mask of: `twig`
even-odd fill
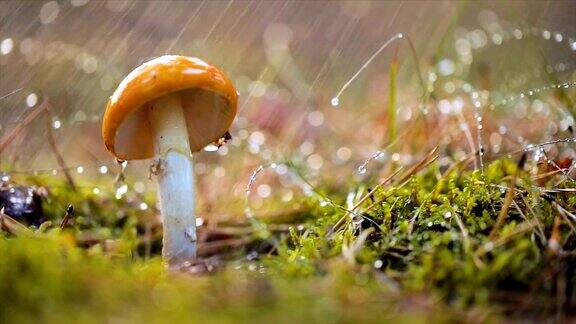
[[[403,168],[401,167],[397,170],[391,175],[379,183],[363,197],[350,209],[354,211],[365,201],[369,198],[373,196],[376,191],[395,177],[399,172],[403,170]]]
[[[516,228],[515,230],[504,236],[496,238],[496,239],[486,243],[477,250],[474,257],[480,257],[489,252],[495,248],[507,243],[516,236],[524,233],[528,231],[537,226],[535,222],[525,221]]]
[[[349,214],[354,214],[354,211],[367,199],[378,189],[380,188],[391,180],[403,169],[401,168],[400,168],[391,175],[382,181],[377,185],[354,205],[351,209],[346,211],[344,215],[340,218],[332,228],[331,232],[334,233],[346,219]]]
[[[60,225],[60,229],[61,229],[65,228],[68,224],[69,220],[74,216],[74,209],[72,205],[69,205],[66,211],[66,213]]]
[[[468,234],[468,230],[466,229],[464,224],[459,216],[457,212],[453,211],[453,214],[457,224],[461,231],[465,246],[466,249],[468,250],[470,247],[470,243]]]
[[[509,208],[512,203],[514,197],[517,177],[520,171],[523,167],[527,157],[527,153],[524,153],[517,164],[517,168],[514,173],[511,180],[510,187],[507,192],[501,209],[496,222],[490,233],[489,237],[491,240],[494,239],[499,229],[503,224],[508,213]]]
[[[213,254],[222,250],[222,249],[239,247],[247,244],[253,241],[254,239],[250,237],[246,237],[242,238],[238,238],[228,239],[198,244],[198,254],[201,255]]]
[[[342,255],[347,262],[351,265],[355,265],[355,257],[358,252],[361,249],[369,235],[373,232],[374,228],[371,227],[363,231],[362,231],[355,241],[351,245],[343,244],[342,247]]]
[[[61,169],[62,170],[69,185],[73,191],[76,191],[76,186],[74,181],[64,160],[60,152],[57,147],[52,131],[52,127],[49,119],[48,118],[46,128],[47,132],[47,136],[48,142],[57,161]]]
[[[472,134],[468,127],[464,128],[464,133],[467,140],[469,146],[471,150],[471,154],[475,157],[476,151],[476,146],[475,146]],[[465,124],[468,125],[464,116],[462,112],[460,112],[456,115],[461,124]],[[474,159],[474,169],[477,169],[477,161],[478,160]]]
[[[561,206],[561,205],[554,201],[553,200],[552,205],[555,206],[561,216],[563,217],[567,224],[570,228],[572,232],[576,234],[576,228],[572,223],[570,219],[571,217],[572,221],[576,221],[576,216],[572,214],[567,210]]]
[[[561,221],[559,217],[557,215],[554,219],[554,221],[552,231],[550,238],[548,242],[548,248],[550,252],[554,255],[557,255],[561,249],[561,242],[560,244],[561,239],[560,226]]]
[[[258,230],[251,227],[244,226],[242,227],[219,227],[209,228],[203,229],[202,227],[198,228],[198,232],[202,234],[211,235],[223,235],[236,236],[249,235],[253,234]],[[298,226],[297,224],[293,225],[277,224],[267,224],[266,227],[269,231],[276,232],[288,232],[290,227],[294,226]]]
[[[425,168],[435,161],[439,156],[439,155],[435,153],[438,151],[438,146],[436,146],[429,152],[427,154],[423,159],[407,171],[405,175],[399,179],[398,183],[402,183],[408,180],[417,173]]]
[[[6,231],[11,234],[18,236],[32,236],[33,232],[28,228],[11,217],[4,213],[4,208],[0,208],[0,228]]]
[[[521,196],[526,206],[533,216],[531,220],[537,222],[537,227],[538,231],[536,232],[540,237],[541,240],[544,245],[547,241],[542,224],[533,211],[527,202],[524,196]],[[522,210],[518,204],[513,199],[512,203],[521,216],[526,220],[530,220]]]
[[[400,184],[397,186],[401,187],[405,185],[411,177],[434,162],[438,157],[436,153],[438,149],[438,146],[436,146],[419,162],[408,170],[406,172],[400,179],[397,183]],[[385,197],[371,204],[366,210],[369,210],[388,197]],[[401,170],[399,170],[391,176],[384,180],[382,185],[390,180]],[[333,228],[333,233],[337,229],[337,225],[345,218],[343,216],[337,223]],[[370,192],[362,199],[364,200],[368,198],[372,192]],[[413,217],[411,224],[410,231],[412,230],[414,218]],[[362,201],[355,206],[355,207],[359,206],[364,201]],[[375,188],[375,189],[380,187],[380,185]]]
[[[444,178],[449,175],[455,170],[458,169],[462,169],[466,167],[475,157],[475,155],[473,154],[468,154],[468,155],[461,159],[461,160],[454,163],[443,173],[442,177]]]
[[[7,146],[11,143],[22,130],[26,128],[26,126],[34,120],[43,112],[48,108],[48,101],[45,99],[40,105],[26,116],[23,121],[16,126],[5,136],[0,140],[0,153],[2,153]]]
[[[557,174],[562,172],[562,170],[560,170],[556,169],[558,170],[554,170],[544,173],[535,175],[531,177],[531,180],[537,181]]]
[[[553,160],[549,158],[548,154],[544,151],[542,151],[542,153],[544,156],[548,164],[553,165],[551,166],[560,172],[568,179],[572,181],[576,181],[576,180],[571,177],[566,171],[566,170],[562,168]],[[563,182],[562,180],[560,183]]]

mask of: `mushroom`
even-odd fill
[[[237,101],[238,95],[230,79],[220,70],[197,58],[174,55],[165,55],[144,63],[127,75],[110,98],[104,114],[102,129],[102,135],[106,148],[119,160],[133,160],[155,158],[156,173],[158,177],[158,189],[163,226],[163,258],[170,265],[175,265],[196,257],[196,244],[195,195],[192,153],[200,150],[209,144],[219,140],[226,135],[237,112]]]

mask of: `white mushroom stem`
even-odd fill
[[[196,258],[196,231],[195,208],[195,180],[187,127],[179,93],[173,93],[152,101],[150,105],[149,118],[154,133],[155,145],[155,152],[158,158],[158,187],[163,226],[163,258],[169,265],[176,266],[182,262]]]

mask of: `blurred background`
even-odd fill
[[[38,1],[0,1],[0,171],[4,181],[18,175],[34,174],[49,177],[72,177],[77,186],[89,187],[97,196],[102,186],[116,189],[116,199],[132,199],[155,189],[154,179],[149,177],[149,161],[128,162],[123,179],[117,179],[122,167],[105,151],[100,132],[102,116],[109,96],[132,69],[152,58],[165,54],[196,56],[226,71],[240,93],[239,113],[231,131],[232,141],[215,151],[212,146],[194,156],[199,196],[199,215],[213,221],[243,217],[248,183],[249,203],[255,215],[267,215],[275,211],[300,208],[296,202],[320,185],[336,189],[351,183],[371,183],[396,165],[412,165],[434,147],[439,146],[443,166],[469,155],[476,156],[470,167],[480,170],[490,160],[528,150],[534,168],[543,160],[574,163],[576,144],[563,139],[574,138],[576,59],[576,5],[570,1],[375,1],[231,1],[39,0]],[[535,144],[559,140],[558,144],[541,146]],[[385,48],[383,43],[402,33]],[[342,88],[358,72],[357,78]],[[144,211],[150,206],[139,204]]]

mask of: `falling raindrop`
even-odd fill
[[[218,146],[214,144],[208,144],[205,148],[204,146],[204,151],[209,152],[214,152],[218,151]]]
[[[339,106],[339,98],[337,97],[333,97],[331,100],[331,104],[334,108],[335,107]]]
[[[12,38],[7,38],[3,40],[0,43],[0,54],[5,55],[9,54],[12,50],[13,48],[13,42]]]
[[[259,165],[252,173],[249,178],[249,180],[245,189],[245,202],[246,206],[245,210],[245,214],[247,218],[253,218],[253,212],[250,206],[249,200],[251,192],[252,192],[252,187],[257,178],[258,174],[260,174],[266,167],[266,165]]]
[[[375,151],[377,152],[373,153],[371,157],[363,161],[361,165],[357,167],[357,172],[360,174],[365,174],[367,171],[368,166],[371,161],[375,160],[379,160],[385,157],[387,152],[383,151]]]
[[[34,93],[30,93],[26,98],[26,103],[28,107],[33,107],[37,104],[38,98],[36,94]]]
[[[123,195],[127,193],[128,189],[128,185],[124,184],[117,188],[115,196],[116,199],[121,199]]]

